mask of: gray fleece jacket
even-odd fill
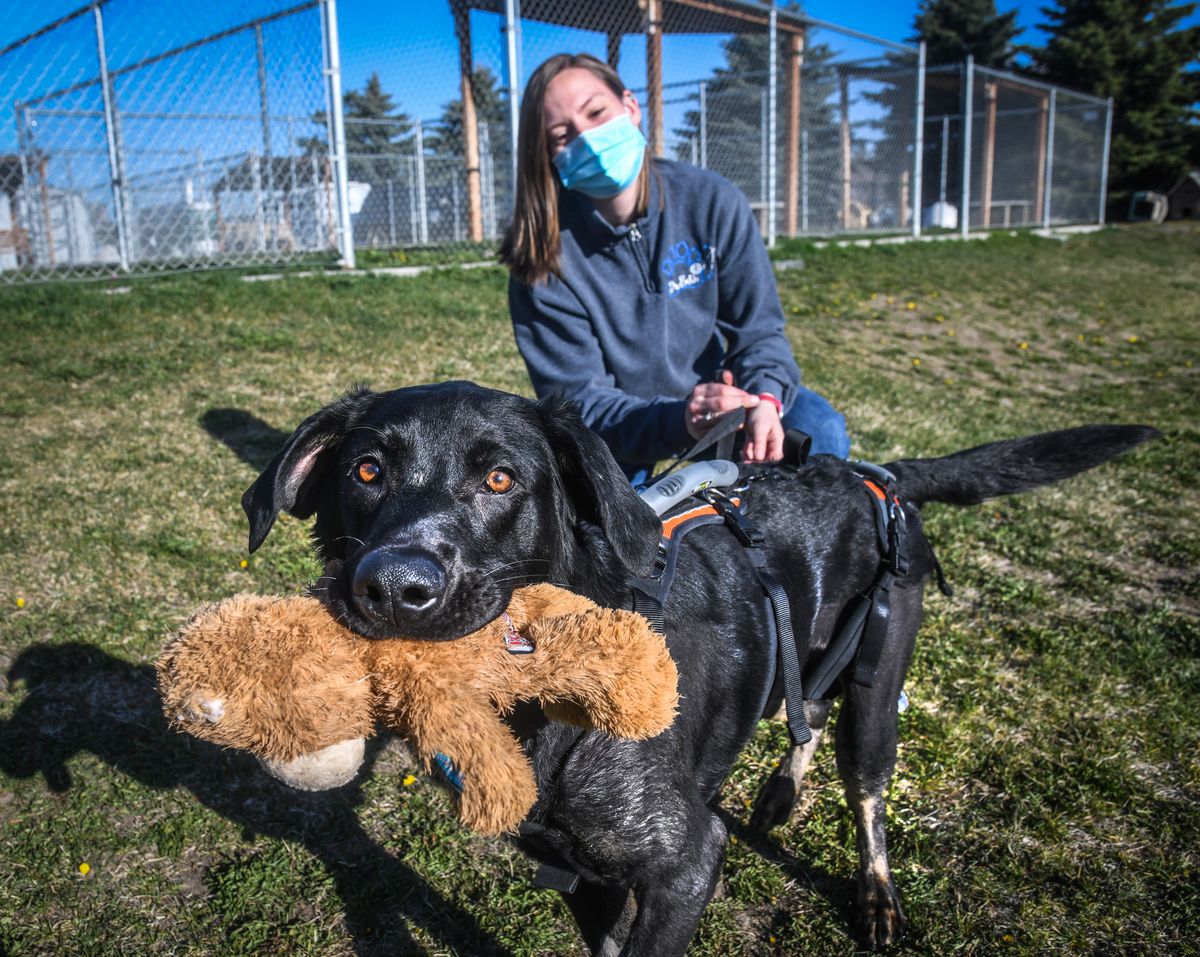
[[[692,444],[684,424],[684,402],[694,386],[729,368],[737,386],[754,394],[772,392],[789,409],[801,380],[784,330],[784,318],[768,256],[749,204],[740,190],[720,175],[681,163],[655,159],[651,171],[651,193],[648,214],[627,227],[611,227],[586,198],[564,190],[560,210],[561,234],[560,274],[532,286],[512,279],[509,285],[510,309],[517,343],[538,396],[560,393],[578,404],[584,421],[605,440],[619,461],[628,466],[649,464],[678,453]]]

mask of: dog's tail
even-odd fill
[[[918,505],[931,501],[962,505],[977,504],[988,498],[1025,491],[1079,474],[1160,435],[1159,431],[1149,426],[1092,425],[990,443],[939,458],[898,460],[885,466],[896,475],[900,496]]]

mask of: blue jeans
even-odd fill
[[[850,439],[846,430],[845,419],[824,397],[801,386],[792,406],[782,419],[783,429],[796,429],[812,437],[811,454],[829,454],[843,459],[848,457],[850,449]],[[619,463],[635,487],[644,486],[653,473],[654,464]],[[735,443],[735,460],[740,452],[743,437],[740,433]]]

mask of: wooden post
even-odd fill
[[[987,107],[983,156],[983,177],[981,203],[982,226],[987,229],[991,222],[991,209],[993,194],[993,186],[998,90],[996,81],[985,83],[985,96]]]
[[[843,230],[851,228],[851,193],[852,185],[851,152],[852,145],[849,118],[848,78],[845,73],[839,71],[840,101],[841,179],[841,221]]]
[[[793,237],[798,232],[800,153],[802,70],[805,40],[805,32],[791,33],[788,38],[787,83],[787,141],[785,183],[785,233]]]
[[[481,175],[477,112],[473,92],[473,59],[470,30],[469,12],[463,3],[455,2],[453,6],[456,33],[459,43],[460,81],[462,101],[463,155],[466,184],[469,237],[474,242],[481,242],[483,238]]]
[[[899,207],[900,213],[900,222],[901,228],[907,228],[911,222],[910,193],[911,187],[910,183],[911,177],[911,171],[907,169],[901,171],[900,182]]]
[[[1037,144],[1037,176],[1033,217],[1039,216],[1043,207],[1045,183],[1047,139],[1049,110],[1049,95],[1042,95],[1039,102],[1038,115]]]
[[[663,119],[662,63],[661,0],[642,0],[646,16],[646,71],[648,91],[649,139],[652,155],[664,156]]]
[[[606,53],[608,66],[615,71],[619,71],[620,51],[620,45],[623,34],[619,32],[609,32],[607,36]]]

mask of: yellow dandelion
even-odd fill
[[[411,774],[407,774],[402,780],[402,786],[409,787],[416,782],[416,777]]]
[[[1086,337],[1082,334],[1078,334],[1077,336],[1077,340],[1081,342],[1085,341]]]
[[[1193,367],[1193,363],[1192,360],[1187,360],[1185,363],[1185,367],[1189,369]]]
[[[78,870],[81,875],[86,876],[91,870],[90,866],[87,862],[83,862],[78,865]]]
[[[1136,335],[1131,335],[1126,338],[1127,342],[1131,344],[1135,344],[1140,341],[1139,337]]]
[[[1019,349],[1024,350],[1028,350],[1030,344],[1026,341],[1022,341],[1019,345]]]
[[[935,317],[935,321],[941,323],[939,322],[944,322],[945,318],[944,315],[939,313]]]
[[[749,808],[751,807],[752,803],[750,799],[745,799],[743,803],[744,803],[744,807]]]
[[[952,337],[956,335],[956,333],[954,329],[948,329],[947,331],[947,335]]]
[[[912,363],[914,367],[918,367],[922,364],[920,358],[913,358]]]
[[[737,844],[738,842],[736,835],[730,835],[729,839],[731,844]]]
[[[895,301],[895,297],[893,296],[887,296],[886,299],[886,303],[890,305],[894,303]]]
[[[16,608],[20,609],[25,607],[25,598],[18,596],[15,600]]]
[[[948,386],[953,385],[955,381],[953,377],[947,377],[945,380],[945,384]]]
[[[244,558],[240,560],[239,565],[240,568],[244,569],[248,568],[249,563],[248,559]]]
[[[769,936],[769,943],[774,945],[777,941],[776,937],[774,935],[770,935],[772,936]]]
[[[906,308],[911,311],[916,309],[917,305],[915,301],[908,301],[906,304]]]

